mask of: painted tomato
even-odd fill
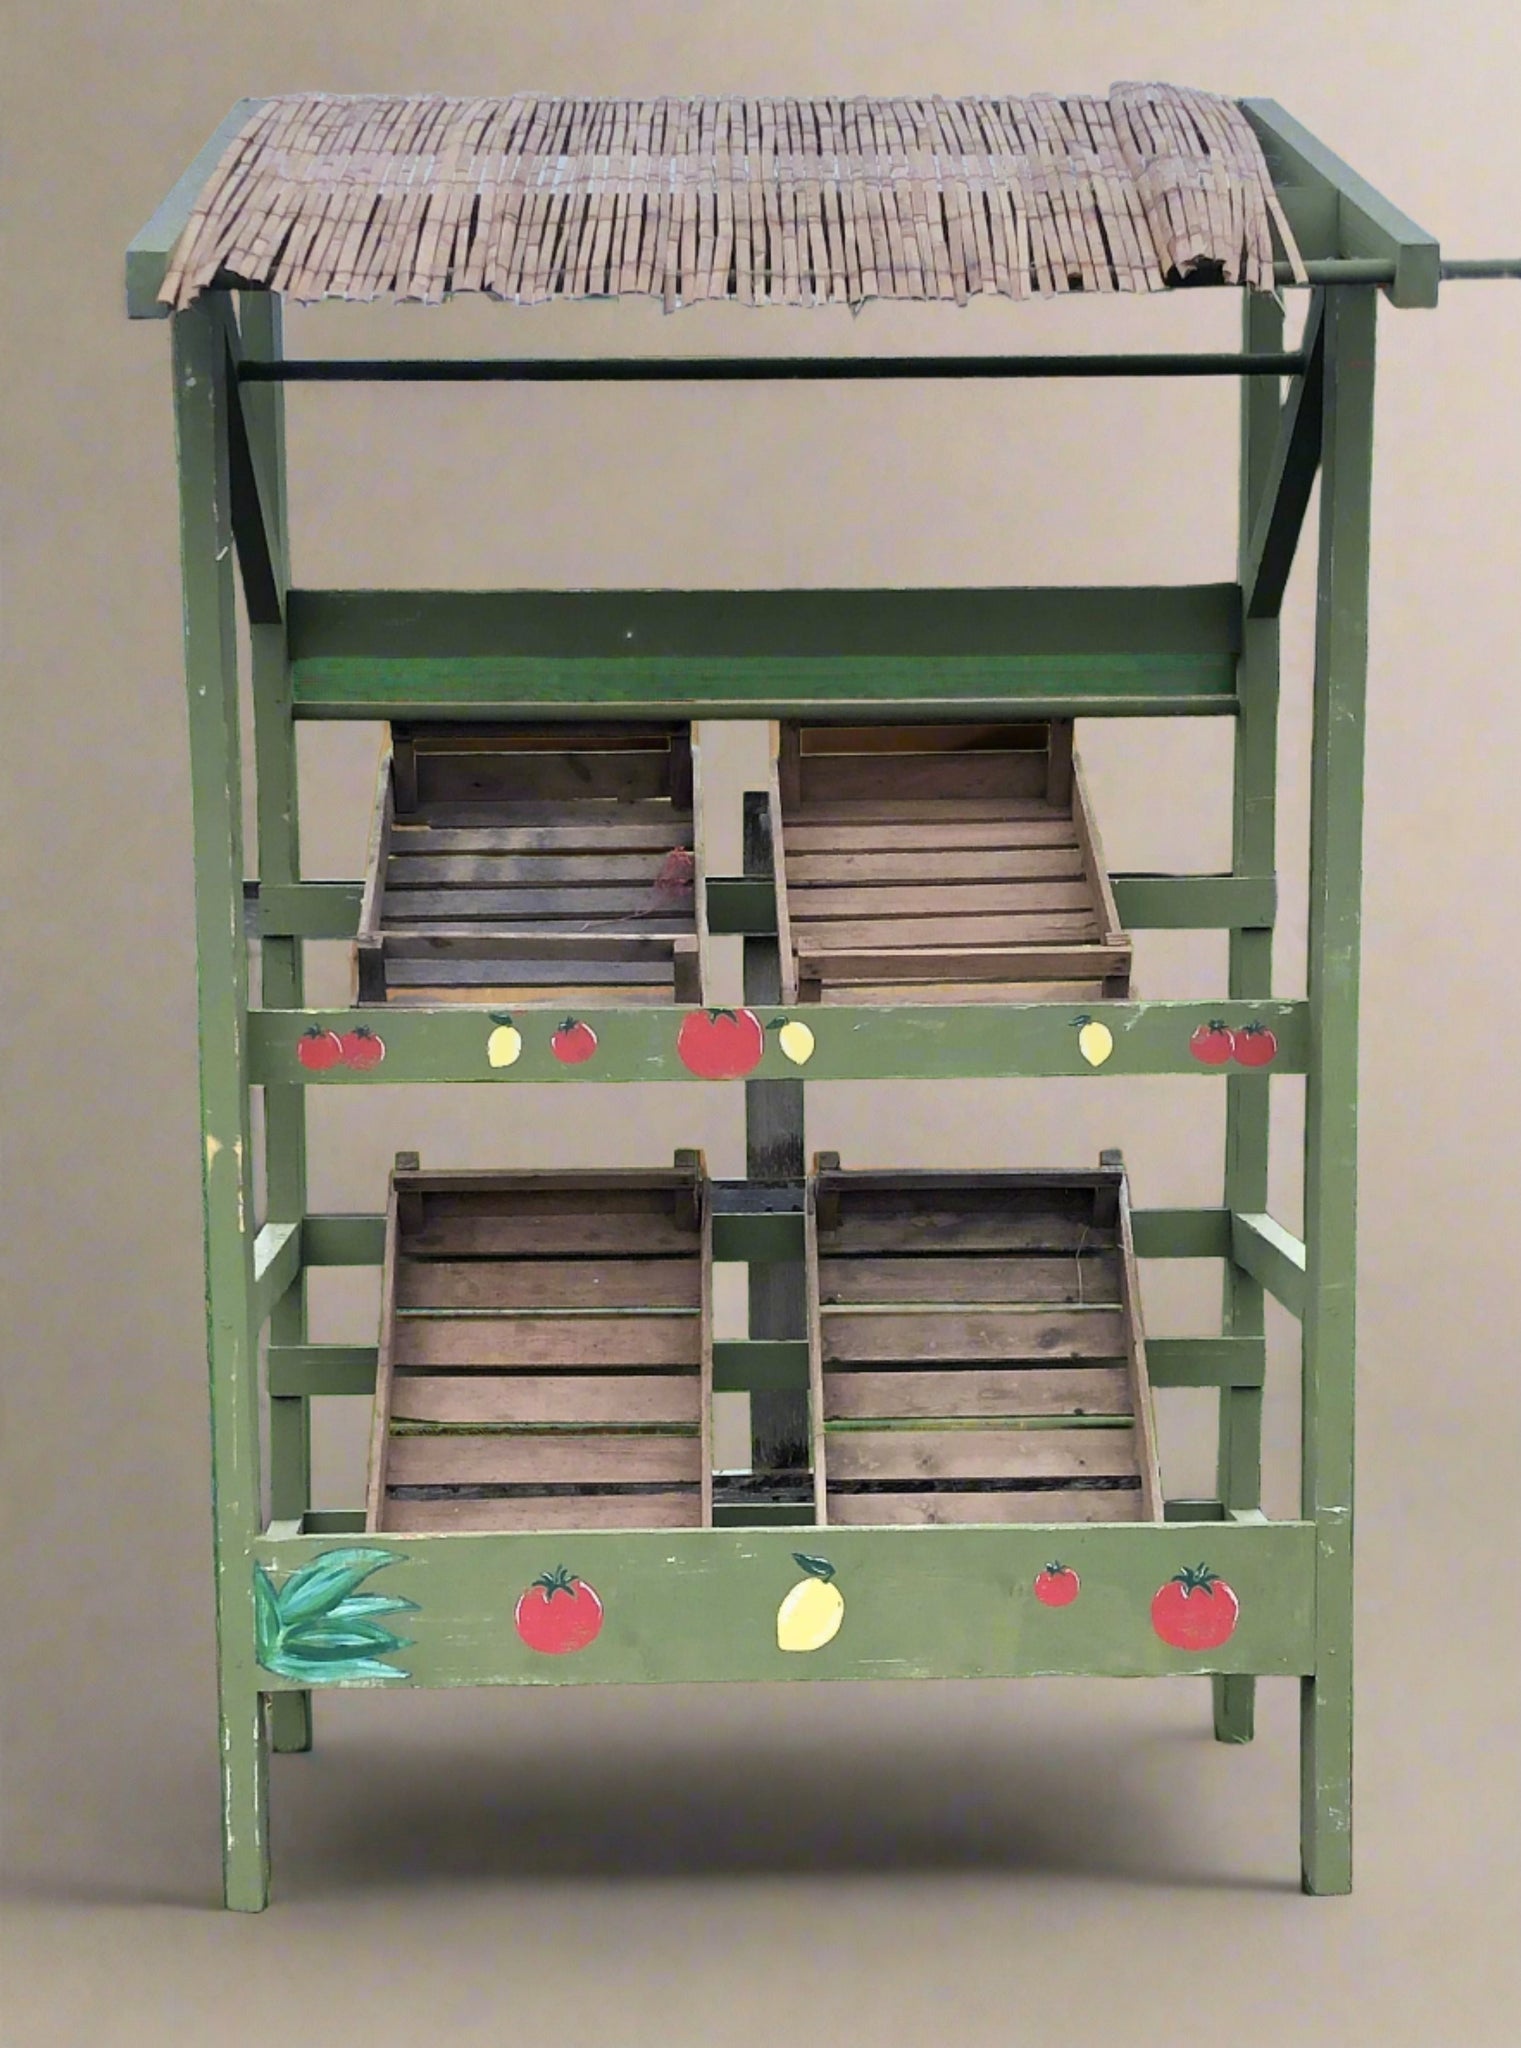
[[[326,1071],[339,1064],[344,1058],[343,1042],[336,1033],[312,1025],[300,1038],[297,1045],[297,1059],[303,1067],[312,1071]]]
[[[546,1654],[566,1654],[580,1651],[594,1641],[603,1626],[604,1608],[596,1591],[561,1566],[539,1575],[520,1597],[515,1610],[515,1626],[520,1637],[531,1650]]]
[[[1240,1065],[1251,1068],[1265,1066],[1273,1060],[1278,1050],[1278,1042],[1272,1030],[1257,1021],[1247,1025],[1235,1040],[1235,1058]]]
[[[1036,1598],[1047,1607],[1063,1607],[1069,1605],[1077,1598],[1080,1587],[1079,1575],[1071,1568],[1054,1561],[1047,1564],[1034,1580],[1033,1588]]]
[[[1151,1617],[1155,1632],[1171,1647],[1185,1651],[1204,1651],[1219,1647],[1233,1634],[1239,1617],[1239,1600],[1230,1586],[1204,1564],[1184,1568],[1159,1589],[1152,1602]]]
[[[340,1044],[344,1064],[353,1069],[364,1071],[378,1066],[385,1057],[385,1047],[380,1037],[366,1026],[358,1026],[343,1035]]]
[[[721,1008],[689,1013],[681,1025],[677,1040],[678,1055],[689,1070],[700,1077],[717,1080],[735,1078],[748,1074],[759,1064],[764,1048],[764,1035],[759,1021],[749,1009],[734,1010]]]
[[[595,1032],[590,1025],[573,1017],[567,1017],[551,1038],[551,1050],[558,1060],[566,1064],[581,1064],[590,1060],[596,1050],[598,1042]]]
[[[1193,1057],[1204,1065],[1217,1066],[1227,1064],[1237,1050],[1236,1034],[1225,1024],[1217,1020],[1198,1027],[1190,1039],[1189,1048]]]

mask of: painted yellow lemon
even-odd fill
[[[487,1057],[492,1068],[506,1068],[514,1064],[520,1056],[523,1042],[520,1032],[509,1022],[501,1022],[492,1030],[487,1043]]]
[[[1103,1023],[1090,1019],[1086,1019],[1081,1022],[1078,1039],[1080,1053],[1090,1066],[1097,1068],[1106,1062],[1114,1051],[1113,1035]]]
[[[834,1638],[843,1623],[846,1602],[838,1587],[833,1583],[836,1568],[826,1560],[802,1553],[792,1554],[806,1575],[784,1597],[777,1613],[777,1642],[782,1651],[809,1652],[822,1648]]]
[[[780,1028],[778,1041],[781,1051],[790,1062],[801,1066],[809,1060],[815,1048],[814,1034],[806,1024],[795,1018],[784,1023]]]

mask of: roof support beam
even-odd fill
[[[247,98],[238,100],[210,138],[174,184],[147,223],[127,248],[125,271],[127,314],[132,319],[164,319],[170,311],[158,298],[171,258],[199,197],[234,137],[263,103],[259,98]]]
[[[238,377],[243,360],[239,332],[225,295],[215,295],[209,302],[227,352],[228,379],[229,511],[249,623],[254,626],[282,626],[285,618],[283,554],[274,517],[277,503],[272,479],[266,473],[258,438],[250,434]]]
[[[1303,254],[1393,262],[1394,276],[1384,289],[1394,306],[1430,308],[1437,304],[1441,268],[1439,241],[1412,221],[1273,100],[1252,98],[1239,103],[1261,142],[1275,188],[1299,238],[1302,210],[1309,233],[1302,242]],[[1315,230],[1334,239],[1333,248],[1314,247]]]
[[[1278,433],[1247,552],[1243,576],[1244,612],[1250,618],[1278,617],[1320,460],[1324,378],[1322,334],[1324,295],[1318,292],[1310,308],[1305,337],[1306,370],[1295,382],[1281,411]]]

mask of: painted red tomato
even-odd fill
[[[1043,1604],[1050,1607],[1065,1607],[1077,1598],[1080,1587],[1079,1575],[1071,1568],[1054,1561],[1047,1564],[1034,1580],[1035,1597]]]
[[[687,1068],[699,1077],[716,1080],[736,1078],[750,1073],[760,1062],[764,1048],[764,1035],[759,1021],[750,1010],[716,1009],[691,1012],[683,1021],[678,1034],[677,1053]]]
[[[547,1654],[568,1654],[584,1649],[597,1637],[603,1625],[604,1611],[600,1598],[593,1589],[561,1566],[538,1576],[520,1598],[515,1609],[515,1626],[520,1637],[531,1650]]]
[[[1228,1063],[1237,1049],[1236,1035],[1222,1022],[1217,1020],[1198,1027],[1191,1037],[1189,1048],[1193,1058],[1207,1065],[1216,1066]]]
[[[297,1058],[302,1067],[312,1071],[325,1071],[339,1064],[344,1057],[343,1043],[337,1034],[313,1025],[298,1039]]]
[[[558,1060],[566,1064],[581,1064],[590,1060],[597,1048],[598,1040],[595,1032],[590,1025],[573,1017],[567,1017],[551,1038],[551,1050]]]
[[[344,1034],[340,1042],[343,1061],[350,1068],[363,1071],[374,1068],[385,1058],[385,1047],[380,1037],[366,1026],[358,1026]]]
[[[1171,1647],[1186,1651],[1206,1651],[1223,1645],[1234,1632],[1239,1615],[1239,1600],[1230,1586],[1204,1564],[1184,1568],[1159,1589],[1152,1602],[1151,1617],[1156,1633]]]
[[[1275,1058],[1278,1048],[1276,1036],[1271,1029],[1258,1022],[1249,1023],[1236,1037],[1234,1051],[1237,1062],[1246,1067],[1260,1067],[1269,1064]]]

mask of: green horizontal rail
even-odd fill
[[[1132,1213],[1132,1228],[1137,1257],[1155,1259],[1227,1258],[1231,1257],[1230,1211],[1222,1209],[1139,1209]]]
[[[1265,1345],[1261,1338],[1220,1336],[1207,1338],[1148,1338],[1146,1342],[1147,1369],[1152,1385],[1159,1388],[1253,1388],[1265,1384]]]
[[[384,1260],[385,1216],[377,1214],[308,1214],[302,1224],[302,1258],[305,1265],[311,1267],[379,1266]]]
[[[374,1394],[378,1368],[378,1346],[369,1345],[270,1343],[267,1356],[268,1391],[271,1397],[368,1396]]]
[[[750,718],[871,711],[906,717],[980,713],[1008,707],[1118,714],[1233,713],[1241,609],[1238,585],[1144,588],[444,592],[291,591],[288,603],[295,712],[301,717],[478,717],[520,711]]]
[[[885,1528],[741,1527],[689,1530],[365,1536],[365,1545],[396,1556],[380,1584],[416,1604],[404,1619],[409,1645],[394,1657],[398,1686],[985,1677],[1075,1674],[1157,1677],[1221,1671],[1289,1676],[1313,1669],[1315,1534],[1309,1523],[1087,1524]],[[538,1655],[519,1638],[512,1621],[514,1599],[550,1565],[561,1565],[597,1592],[605,1619],[596,1640],[573,1656]],[[1180,1650],[1164,1642],[1151,1623],[1155,1593],[1184,1568],[1202,1564],[1229,1584],[1239,1605],[1236,1626],[1225,1643],[1207,1651]],[[789,1653],[777,1645],[777,1608],[802,1576],[795,1551],[827,1558],[845,1607],[833,1641],[807,1654]],[[333,1533],[257,1537],[253,1557],[278,1580],[332,1546]],[[1064,1609],[1047,1608],[1034,1596],[1034,1581],[1053,1555],[1081,1577],[1082,1597]],[[226,1654],[253,1679],[251,1642],[229,1641]],[[299,1682],[258,1672],[260,1688],[281,1691]]]
[[[764,1051],[746,1078],[831,1080],[1035,1077],[1104,1077],[1171,1074],[1219,1077],[1232,1069],[1199,1064],[1189,1050],[1193,1033],[1219,1019],[1240,1035],[1252,1023],[1270,1031],[1276,1044],[1270,1072],[1303,1073],[1308,1055],[1307,1005],[1299,1000],[1195,1002],[996,1005],[988,1004],[810,1008],[814,1047],[805,1067],[794,1066],[782,1051],[779,1027],[793,1012],[769,1007],[754,1009]],[[256,1083],[355,1086],[407,1082],[485,1082],[502,1087],[536,1083],[689,1081],[696,1078],[677,1053],[678,1031],[691,1012],[665,1005],[579,1012],[598,1042],[590,1059],[567,1066],[554,1053],[554,1036],[564,1017],[563,1002],[514,1012],[523,1041],[522,1054],[510,1068],[492,1068],[486,1052],[492,1012],[466,1005],[337,1011],[254,1010],[249,1018],[251,1079]],[[358,1027],[380,1034],[383,1058],[362,1070],[340,1062],[312,1070],[298,1056],[304,1035],[331,1032],[341,1036]],[[1105,1025],[1112,1047],[1099,1067],[1088,1065],[1080,1046],[1080,1026],[1089,1018]]]
[[[754,1215],[715,1213],[712,1220],[713,1257],[718,1261],[754,1264],[776,1264],[800,1260],[804,1254],[804,1226],[801,1211]]]
[[[1128,929],[1270,929],[1276,920],[1277,884],[1273,876],[1115,874],[1111,879],[1121,924]]]

